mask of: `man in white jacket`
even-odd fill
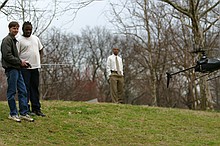
[[[107,60],[107,65],[106,70],[107,68],[107,74],[109,78],[110,87],[110,91],[112,102],[117,103],[124,103],[124,80],[123,67],[122,58],[118,56],[119,50],[118,48],[112,48],[113,54],[108,57]]]

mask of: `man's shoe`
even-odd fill
[[[34,122],[34,120],[35,119],[31,118],[31,115],[30,117],[27,113],[26,115],[20,115],[20,118],[30,122]]]
[[[34,113],[38,116],[46,117],[44,116],[47,116],[40,111],[34,111]]]
[[[29,112],[28,115],[32,116],[36,116],[37,115],[33,112]]]
[[[8,118],[17,122],[21,122],[21,120],[18,115],[13,115],[11,116],[10,114]]]

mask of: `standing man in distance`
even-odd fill
[[[40,57],[41,59],[40,55],[42,55],[43,46],[40,41],[38,37],[34,35],[32,35],[32,25],[28,20],[26,23],[25,21],[22,27],[23,34],[24,35],[20,36],[18,44],[18,50],[20,58],[23,59],[27,60],[28,62],[31,66],[31,68],[25,68],[21,71],[23,76],[27,91],[28,95],[28,103],[30,100],[31,106],[30,104],[29,107],[29,111],[39,116],[45,117],[44,116],[46,115],[41,112],[41,108],[39,90],[39,70],[37,69],[41,68]]]
[[[110,91],[112,102],[117,103],[124,103],[124,82],[123,67],[122,58],[118,56],[119,50],[118,48],[112,48],[113,54],[108,57],[107,60],[107,65],[106,70],[107,68],[107,74],[109,78],[110,87]]]
[[[7,98],[10,111],[9,117],[8,118],[17,122],[21,122],[21,118],[22,119],[32,122],[35,120],[29,116],[28,113],[27,93],[24,81],[22,76],[21,69],[22,67],[26,67],[28,66],[26,60],[22,60],[19,58],[18,51],[16,45],[17,41],[15,37],[17,34],[19,29],[19,25],[17,22],[13,21],[11,22],[10,22],[8,26],[9,30],[9,34],[2,40],[1,48],[2,58],[2,66],[5,70],[5,75],[6,73],[8,87],[7,88]],[[18,91],[19,110],[20,116],[19,116],[16,104],[15,96],[17,91]]]

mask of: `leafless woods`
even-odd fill
[[[112,33],[113,28],[97,27],[92,28],[88,27],[82,30],[80,34],[67,33],[57,28],[49,29],[45,30],[40,36],[43,43],[45,51],[42,59],[41,78],[41,92],[42,98],[47,100],[52,99],[71,100],[82,101],[96,98],[101,102],[110,102],[109,91],[105,67],[107,56],[110,55],[112,47],[117,46],[124,61],[126,103],[133,104],[141,104],[153,106],[174,107],[194,109],[204,109],[211,107],[218,108],[220,96],[218,92],[219,82],[219,78],[207,81],[207,79],[218,76],[218,72],[215,72],[202,79],[202,74],[193,71],[188,71],[172,78],[171,83],[169,88],[166,87],[166,71],[173,72],[190,67],[194,65],[198,57],[196,54],[190,53],[196,49],[205,49],[210,57],[216,57],[218,50],[220,46],[219,42],[220,18],[219,10],[220,8],[218,0],[209,1],[191,0],[174,2],[176,1],[166,0],[157,1],[151,0],[127,0],[114,3],[110,3],[112,10],[108,13],[109,20],[115,27]],[[5,81],[3,77],[1,79],[1,93],[5,92]]]

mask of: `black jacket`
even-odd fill
[[[2,41],[1,47],[2,59],[2,67],[6,69],[7,68],[13,68],[20,69],[21,67],[21,59],[19,58],[18,51],[16,46],[16,42],[17,42],[16,38],[9,33]]]

